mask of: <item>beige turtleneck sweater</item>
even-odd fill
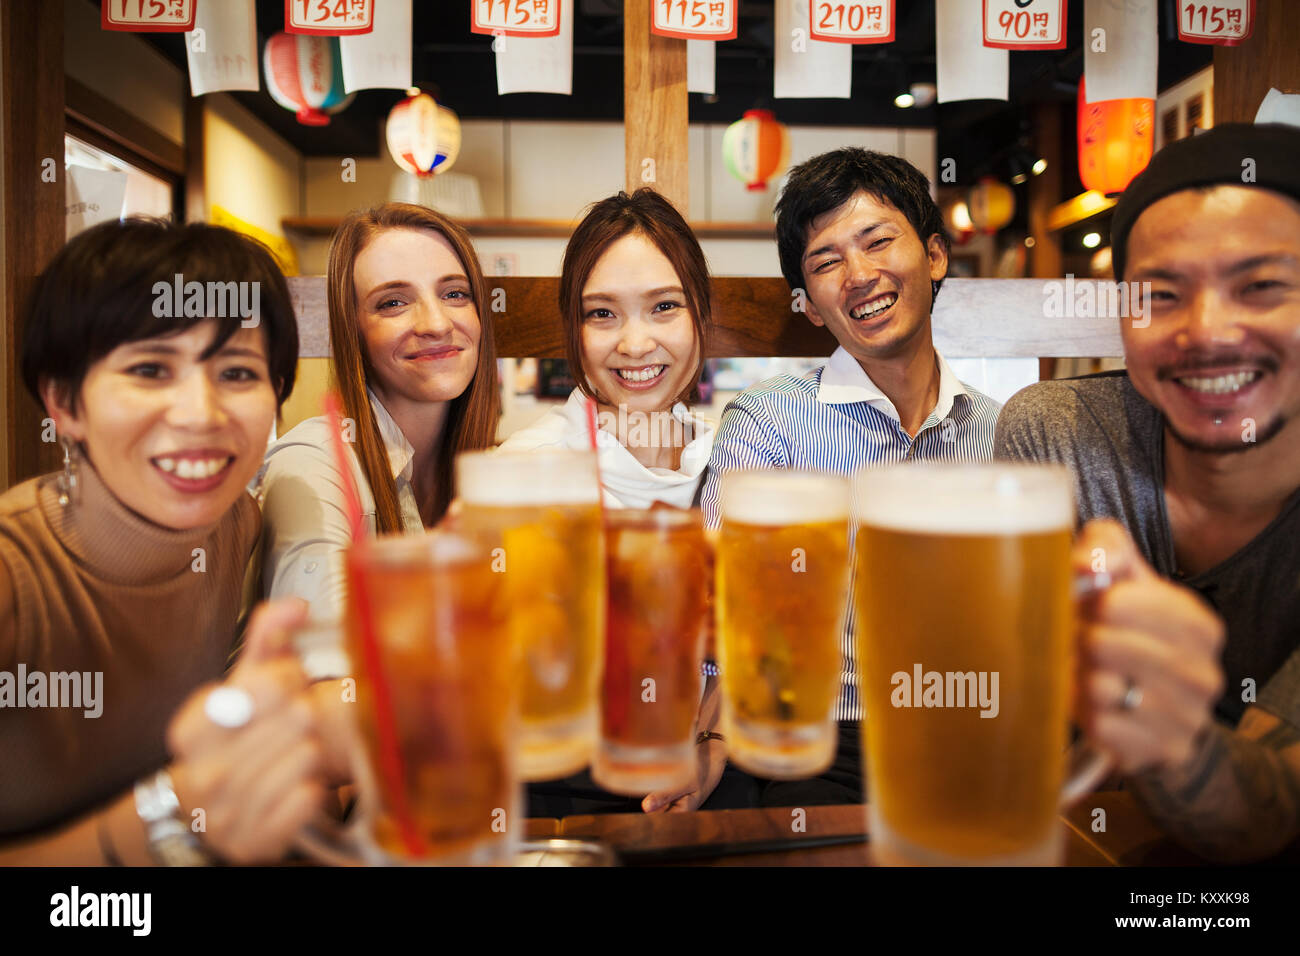
[[[60,506],[54,474],[27,481],[0,496],[0,840],[60,824],[115,796],[166,762],[165,729],[181,703],[201,684],[221,677],[233,645],[245,569],[260,532],[260,515],[254,500],[244,493],[217,525],[182,532],[154,525],[125,507],[105,486],[91,465],[82,459],[80,501]],[[56,685],[63,704],[79,682],[83,693],[95,694],[96,672],[102,673],[101,691],[92,705],[50,707]],[[37,688],[45,684],[45,707],[17,706],[19,694],[25,703],[38,703]]]

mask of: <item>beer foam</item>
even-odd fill
[[[1037,533],[1073,528],[1075,519],[1072,476],[1064,466],[997,463],[950,465],[926,464],[898,464],[860,469],[852,479],[853,516],[855,523],[894,530],[935,534],[986,535]]]
[[[524,452],[491,451],[462,453],[456,459],[457,495],[465,504],[498,507],[585,504],[598,504],[601,494],[594,452],[570,450],[543,450]]]
[[[725,472],[721,477],[722,520],[755,525],[780,526],[847,521],[850,512],[848,482],[844,477],[830,473],[787,469],[751,470]]]

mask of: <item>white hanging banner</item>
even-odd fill
[[[984,45],[991,48],[1021,50],[1063,49],[1066,45],[1067,23],[1067,0],[984,0]]]
[[[936,51],[937,99],[939,103],[977,99],[1007,100],[1009,85],[1009,56],[1007,51],[987,47],[984,43],[984,20],[982,7],[968,0],[936,0]]]
[[[712,95],[716,93],[715,74],[716,45],[714,41],[704,40],[687,40],[687,91]]]
[[[895,34],[894,0],[878,0],[874,2],[827,2],[823,0],[815,0],[811,3],[810,20],[810,37],[821,41],[857,44],[868,44],[894,42]]]
[[[499,36],[508,36],[528,38],[555,37],[559,35],[562,16],[562,0],[471,0],[471,32]]]
[[[774,78],[774,98],[849,98],[851,94],[852,70],[852,46],[844,43],[820,42],[809,38],[810,0],[776,0]]]
[[[1178,3],[1178,25],[1179,39],[1185,42],[1232,46],[1252,36],[1255,17],[1255,0],[1219,0],[1213,3],[1183,2]]]
[[[105,30],[131,32],[184,32],[193,29],[195,14],[195,0],[102,0],[101,11],[101,28]]]
[[[411,0],[374,0],[374,26],[369,33],[339,37],[339,44],[344,90],[348,93],[362,89],[406,89],[412,87],[412,23]]]
[[[559,31],[557,35],[545,38],[498,35],[493,40],[499,94],[526,92],[554,93],[568,95],[572,93],[572,45],[573,11],[562,7],[559,11]]]
[[[296,34],[336,36],[357,35],[371,32],[373,28],[374,0],[285,0],[285,32]]]
[[[1134,98],[1156,99],[1158,91],[1158,25],[1156,0],[1127,0],[1123,3],[1115,3],[1110,0],[1085,0],[1084,17],[1084,73],[1087,102]]]
[[[690,39],[727,40],[736,39],[738,27],[737,0],[652,0],[651,32],[659,35]]]
[[[193,30],[186,33],[185,40],[192,95],[197,96],[220,90],[259,90],[259,59],[257,54],[254,0],[224,0],[197,4]]]
[[[117,170],[104,170],[74,165],[66,166],[66,179],[65,238],[69,239],[85,229],[102,222],[119,219],[122,213],[128,178],[127,173]]]

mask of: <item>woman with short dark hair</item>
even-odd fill
[[[286,282],[265,246],[223,228],[130,218],[96,226],[71,240],[38,279],[26,309],[22,361],[23,381],[47,412],[65,452],[63,470],[19,484],[0,497],[0,763],[0,861],[32,864],[191,863],[212,855],[238,862],[277,859],[321,804],[325,786],[315,716],[301,668],[281,650],[288,631],[301,622],[302,608],[281,602],[253,615],[240,663],[226,674],[235,645],[245,567],[259,537],[258,507],[245,490],[260,464],[279,407],[292,390],[299,342]]]

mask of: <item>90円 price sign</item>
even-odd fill
[[[811,0],[810,5],[810,38],[819,41],[858,44],[886,43],[895,40],[894,0],[855,0],[851,2],[831,2],[827,0]]]
[[[984,31],[983,46],[992,48],[1018,50],[1035,50],[1062,49],[1066,47],[1067,0],[984,0]]]
[[[475,33],[521,37],[553,37],[559,35],[562,0],[472,0],[471,31]]]
[[[1200,3],[1189,0],[1178,0],[1178,23],[1179,39],[1186,42],[1232,46],[1250,37],[1253,31],[1255,8],[1255,0],[1222,0],[1212,3]]]
[[[344,36],[371,33],[373,28],[374,0],[285,0],[285,32],[296,34]]]
[[[102,0],[101,11],[101,28],[105,30],[128,32],[185,32],[193,29],[195,16],[195,0]]]
[[[737,37],[738,23],[737,0],[651,0],[653,13],[650,32],[664,36],[703,40],[729,40]]]

